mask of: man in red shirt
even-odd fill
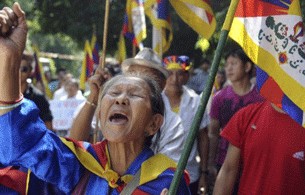
[[[279,108],[269,102],[266,102],[254,104],[244,108],[234,115],[221,134],[225,138],[230,142],[228,152],[224,163],[217,177],[214,190],[214,194],[224,195],[231,194],[236,178],[240,171],[240,180],[238,194],[264,195],[283,194],[305,195],[305,164],[304,160],[305,140],[305,129],[298,124]]]

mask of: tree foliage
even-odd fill
[[[30,26],[29,44],[33,43],[38,44],[39,48],[44,51],[68,54],[78,55],[84,45],[84,41],[91,38],[95,26],[99,43],[102,45],[103,29],[104,24],[105,0],[37,0],[33,1],[25,0],[18,0],[26,12],[29,26]],[[193,48],[198,38],[196,33],[186,24],[179,18],[171,7],[172,24],[174,31],[174,38],[170,50],[163,55],[188,55],[196,59],[200,58],[203,56],[212,59],[215,49],[217,45],[221,28],[227,12],[230,0],[211,0],[213,10],[214,10],[217,22],[217,29],[210,40],[210,48],[204,53]],[[122,31],[123,17],[125,10],[126,0],[112,0],[110,10],[107,44],[107,53],[113,55],[117,48],[117,44],[120,32]],[[147,29],[148,37],[144,44],[146,46],[151,46],[151,25],[147,20]],[[1,0],[0,7],[7,5],[11,6],[14,0]],[[305,1],[301,0],[302,14],[304,19],[305,13]],[[127,41],[129,57],[131,54],[131,43]],[[235,47],[234,43],[229,40],[227,47]],[[69,62],[60,62],[65,66],[69,66]],[[229,50],[226,48],[225,51]]]
[[[47,34],[51,34],[60,32],[68,35],[80,45],[78,46],[83,46],[85,40],[91,38],[93,32],[93,28],[95,27],[98,35],[98,40],[101,44],[102,40],[104,21],[104,15],[105,1],[101,0],[85,0],[87,1],[79,0],[45,0],[43,1],[36,1],[36,7],[41,11],[41,15],[38,21],[40,23],[42,32]],[[113,45],[115,45],[118,39],[118,36],[122,28],[122,20],[124,12],[125,6],[121,1],[112,1],[109,19],[109,34],[107,42],[109,45],[110,50],[113,50]]]

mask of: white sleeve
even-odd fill
[[[207,104],[206,109],[202,118],[200,126],[199,130],[200,129],[202,129],[208,126],[210,122],[209,116],[207,110],[208,112],[208,106]],[[196,108],[196,112],[198,108],[199,108],[200,102],[200,97],[202,96],[197,96],[195,102],[196,100],[196,106],[197,104]]]
[[[155,153],[160,153],[164,154],[172,159],[177,162],[179,161],[182,152],[185,139],[183,132],[183,127],[181,121],[181,119],[176,114],[169,110],[166,110],[165,113],[164,122],[160,129],[160,136],[159,140],[153,140],[157,142],[155,143],[152,148]]]

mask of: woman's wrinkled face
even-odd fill
[[[153,116],[152,111],[150,96],[151,91],[147,83],[143,80],[139,78],[135,77],[125,77],[118,80],[111,86],[107,90],[101,100],[100,107],[100,117],[101,127],[103,135],[108,141],[118,143],[123,143],[140,140],[144,141],[145,137],[145,131],[149,124],[152,116]]]

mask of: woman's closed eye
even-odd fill
[[[122,92],[116,91],[109,91],[108,94],[112,96],[119,96],[121,93]]]
[[[145,98],[145,95],[140,93],[134,93],[136,92],[128,94],[132,97]]]
[[[134,92],[130,92],[132,93],[128,93],[129,98],[130,97],[145,98],[145,95],[140,93]],[[123,93],[119,91],[110,91],[107,93],[111,96],[116,97],[121,95]]]

